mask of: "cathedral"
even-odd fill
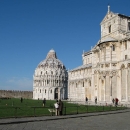
[[[61,99],[66,99],[67,97],[67,92],[68,78],[68,74],[66,69],[62,62],[57,58],[56,52],[53,49],[49,51],[45,60],[41,61],[35,70],[33,77],[33,99],[44,99],[44,98],[48,100]]]
[[[68,76],[69,80],[68,81],[68,98],[72,101],[85,101],[86,96],[87,97],[89,101],[94,101],[96,97],[98,102],[112,102],[112,99],[118,98],[120,102],[125,103],[126,101],[126,103],[130,101],[130,17],[123,14],[115,13],[110,10],[110,6],[108,6],[108,11],[106,15],[100,24],[101,28],[101,37],[99,40],[91,50],[82,54],[83,65],[69,71]]]

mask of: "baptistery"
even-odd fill
[[[45,60],[44,60],[40,62],[35,70],[33,77],[33,99],[44,99],[44,98],[48,100],[61,99],[66,99],[67,97],[67,90],[68,74],[66,69],[64,65],[57,57],[56,53],[52,48],[48,53]]]

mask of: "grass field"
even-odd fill
[[[48,109],[54,109],[54,105],[55,101],[53,100],[48,100],[46,101],[46,105],[44,108],[42,105],[42,100],[38,100],[24,99],[22,103],[21,103],[20,99],[0,99],[0,118],[18,117],[35,116],[46,116],[51,115]],[[108,111],[116,110],[125,109],[125,107],[121,107],[103,106],[99,106],[81,105],[69,103],[67,101],[63,101],[64,105],[63,113],[64,115],[71,114],[75,114],[91,112]]]

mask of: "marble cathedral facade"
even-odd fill
[[[113,98],[118,98],[120,102],[129,102],[130,100],[130,17],[118,13],[114,13],[110,10],[110,6],[108,6],[108,11],[101,23],[101,38],[97,43],[89,52],[84,52],[82,55],[83,63],[84,64],[74,69],[69,71],[68,76],[69,74],[68,89],[68,97],[70,100],[81,101],[85,101],[85,98],[88,97],[89,101],[93,101],[97,97],[98,102],[111,102]]]

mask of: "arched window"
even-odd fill
[[[42,72],[41,70],[41,74],[42,76]]]
[[[84,81],[83,83],[83,88],[84,86]]]
[[[115,45],[112,45],[112,51],[115,51]]]
[[[50,92],[51,94],[52,92],[52,88]]]
[[[127,42],[125,42],[125,50],[127,50]]]
[[[109,29],[109,33],[111,33],[111,25],[107,28]]]
[[[45,92],[46,94],[46,90],[45,88]]]
[[[127,59],[127,55],[125,55],[125,61]]]
[[[41,90],[40,88],[40,92],[41,94]]]
[[[130,22],[128,22],[128,29],[130,32]]]
[[[77,87],[77,82],[76,84],[76,89]]]
[[[89,81],[89,85],[91,86],[91,81]]]

